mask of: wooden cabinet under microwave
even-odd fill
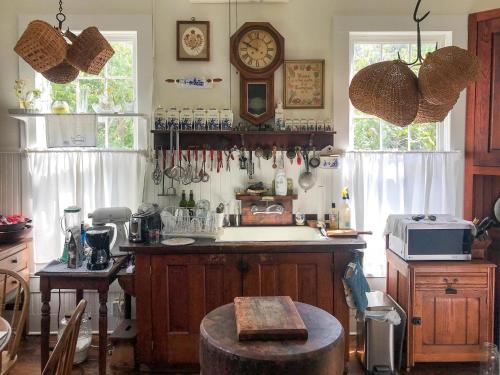
[[[480,361],[482,343],[493,341],[495,265],[486,261],[406,261],[387,250],[387,292],[401,305],[408,315],[408,322],[406,344],[406,367],[410,368],[419,362],[455,362]]]

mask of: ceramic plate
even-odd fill
[[[171,238],[160,242],[163,244],[169,246],[176,246],[189,245],[194,243],[195,241],[194,239],[190,238]]]

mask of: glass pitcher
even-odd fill
[[[71,206],[64,209],[64,215],[60,219],[60,226],[62,233],[66,236],[67,232],[75,227],[79,229],[82,221],[81,210],[78,206]],[[67,246],[65,244],[61,258],[59,260],[63,263],[67,263],[69,258],[69,254]]]
[[[482,346],[481,351],[480,370],[479,375],[499,375],[499,354],[497,346],[491,343],[484,343]]]

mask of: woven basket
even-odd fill
[[[479,61],[476,56],[461,48],[452,46],[439,49],[432,53],[428,54],[420,69],[419,76],[419,87],[420,91],[424,97],[429,103],[437,105],[449,105],[460,92],[465,89],[468,83],[477,79],[480,71]]]
[[[79,70],[74,67],[65,60],[60,64],[55,67],[50,69],[42,74],[46,79],[52,82],[60,84],[65,84],[69,83],[73,81],[77,78],[79,74]]]
[[[350,98],[354,107],[361,111],[378,117],[390,123],[400,126],[406,126],[412,123],[417,114],[419,101],[418,85],[418,81],[416,76],[408,66],[399,60],[382,62],[371,65],[358,72],[351,82],[349,93]]]
[[[90,27],[82,31],[83,32],[78,36],[76,36],[70,32],[66,32],[66,36],[72,41],[72,46],[68,49],[67,58],[68,62],[80,70],[90,74],[98,75],[107,62],[114,55],[114,51],[109,43],[99,31],[96,27]]]
[[[67,44],[62,34],[55,28],[46,22],[39,20],[35,20],[30,23],[14,47],[14,51],[30,65],[36,71],[42,73],[54,67],[63,62],[67,52]]]
[[[419,107],[417,115],[413,123],[419,124],[428,123],[442,122],[453,108],[459,98],[458,94],[453,102],[442,105],[435,105],[430,103],[421,96],[419,103]]]

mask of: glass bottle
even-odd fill
[[[494,344],[485,342],[482,346],[481,351],[480,369],[479,374],[482,375],[497,375],[500,373],[499,364],[499,355],[497,346]]]
[[[189,199],[186,206],[189,210],[190,216],[193,216],[196,207],[196,203],[194,199],[194,195],[193,190],[190,190]]]
[[[329,219],[330,223],[329,224],[330,229],[334,229],[335,230],[339,228],[338,221],[338,210],[336,207],[336,203],[332,203],[331,206],[331,210],[329,215]]]
[[[182,190],[181,199],[179,205],[182,208],[186,208],[188,203],[186,198],[186,194],[185,190]]]

